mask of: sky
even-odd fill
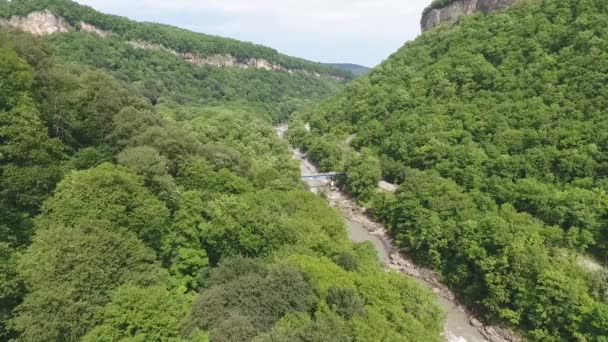
[[[423,10],[432,0],[76,0],[77,2],[91,6],[99,11],[128,17],[135,20],[168,24],[199,32],[233,38],[271,47],[285,54],[321,62],[336,62],[353,63],[371,67],[377,65],[408,41],[420,34],[420,17]]]

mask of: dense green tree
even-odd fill
[[[166,279],[165,274],[155,262],[154,253],[143,245],[131,232],[119,232],[109,221],[89,220],[83,219],[74,225],[52,225],[39,229],[33,242],[20,261],[19,272],[25,281],[28,292],[23,302],[17,309],[14,323],[16,328],[20,333],[20,339],[27,341],[54,340],[77,340],[93,328],[100,318],[100,311],[110,300],[111,291],[123,284],[130,283],[144,286],[156,284]]]
[[[72,225],[85,218],[91,219],[106,220],[112,223],[116,230],[128,231],[134,233],[147,244],[155,249],[160,250],[169,228],[169,210],[148,190],[143,185],[143,179],[123,168],[108,164],[104,164],[91,170],[74,172],[69,175],[58,185],[54,196],[47,201],[44,206],[44,215],[38,220],[38,225],[43,227],[55,224]]]
[[[198,153],[201,147],[200,143],[196,138],[191,131],[175,123],[168,123],[163,126],[154,126],[150,127],[145,131],[132,139],[131,145],[138,146],[149,146],[154,148],[169,161],[169,171],[173,176],[177,173],[179,166]]]
[[[133,138],[145,132],[148,128],[162,125],[162,121],[158,114],[146,110],[142,110],[132,107],[125,107],[113,116],[112,121],[112,130],[106,139],[119,147],[126,147]]]
[[[164,252],[169,254],[165,257],[170,266],[169,271],[178,278],[183,286],[190,290],[198,290],[203,279],[203,275],[209,265],[209,262],[205,248],[205,237],[202,225],[205,221],[204,212],[205,203],[202,194],[197,192],[191,191],[182,194],[179,203],[179,209],[175,212],[169,240],[170,244],[169,250]]]
[[[350,320],[356,315],[364,315],[366,312],[363,300],[359,296],[357,292],[351,289],[344,289],[336,287],[333,287],[329,289],[326,300],[329,306],[344,318]]]
[[[15,51],[4,48],[0,48],[0,110],[4,111],[9,110],[21,102],[26,101],[30,94],[34,79],[33,73],[26,61],[20,58]]]
[[[4,27],[0,35],[0,340],[39,341],[210,341],[241,341],[270,337],[285,341],[417,340],[439,340],[442,318],[429,293],[417,288],[398,275],[388,275],[380,268],[375,251],[368,245],[350,245],[342,218],[320,197],[305,191],[288,145],[277,136],[272,124],[288,119],[295,112],[343,88],[339,77],[353,77],[326,66],[282,55],[272,49],[155,24],[141,23],[103,14],[68,0],[0,0],[0,20],[45,9],[64,18],[71,32],[37,37]],[[167,49],[181,53],[232,54],[240,63],[255,57],[281,66],[283,71],[193,65]],[[370,152],[356,165],[371,165],[371,172],[362,172],[356,186],[366,187],[379,179],[376,156]],[[343,150],[321,143],[318,158],[330,155],[338,161]],[[105,37],[81,30],[81,21],[113,33]],[[587,172],[574,164],[581,159],[575,155],[560,169]],[[139,43],[157,44],[166,48],[146,49],[133,47]],[[577,222],[586,222],[576,206]],[[604,308],[598,305],[592,313],[604,313]],[[256,259],[230,258],[242,255]],[[597,323],[588,329],[602,329]]]
[[[217,169],[207,160],[202,158],[192,158],[183,165],[183,169],[179,173],[177,180],[178,184],[182,186],[188,190],[192,190],[204,192],[209,195],[226,194],[242,194],[253,191],[252,184],[246,179],[225,168]]]
[[[131,285],[124,285],[113,291],[110,302],[101,310],[100,317],[101,323],[97,326],[84,337],[82,341],[117,341],[121,340],[142,341],[178,341],[181,337],[180,325],[181,319],[187,312],[190,302],[190,296],[173,292],[161,286],[155,286],[142,288]]]
[[[583,267],[575,261],[580,253],[591,253],[599,262],[606,258],[606,198],[607,154],[605,134],[607,100],[605,83],[608,73],[606,60],[608,8],[603,0],[544,0],[519,2],[503,12],[465,16],[455,23],[430,30],[406,45],[369,74],[347,86],[343,92],[313,109],[299,113],[289,138],[325,170],[347,170],[354,183],[350,190],[384,221],[400,246],[408,249],[422,263],[432,267],[477,310],[486,314],[488,319],[504,322],[523,330],[532,340],[601,340],[608,332],[600,319],[606,303],[596,295],[596,283],[589,279],[595,268]],[[383,195],[360,189],[375,187],[372,181],[359,183],[361,175],[376,175],[379,161],[382,177],[401,186],[396,195]],[[352,156],[357,151],[377,161],[370,164]],[[451,0],[435,1],[427,10],[447,5]]]
[[[13,316],[12,310],[20,303],[24,290],[23,285],[17,274],[16,258],[13,251],[7,243],[0,243],[0,340],[8,340],[15,337],[14,330],[7,324]]]
[[[172,176],[168,174],[168,160],[162,156],[154,148],[145,146],[138,146],[140,147],[128,148],[117,155],[117,159],[118,163],[125,166],[138,175],[143,177],[145,185],[154,193],[172,207],[174,206],[177,195],[177,191],[175,181]]]
[[[287,314],[294,312],[307,312],[312,306],[314,299],[312,291],[302,275],[298,270],[291,267],[282,267],[275,269],[261,267],[245,270],[241,268],[231,277],[214,277],[215,281],[222,279],[222,283],[213,283],[209,289],[203,290],[201,294],[197,299],[186,322],[186,331],[191,332],[200,329],[211,330],[212,339],[217,338],[224,341],[233,340],[234,336],[239,336],[239,340],[250,340],[258,334],[270,329],[274,323]],[[234,263],[229,262],[225,265],[220,265],[218,272],[226,273],[231,271],[222,270],[223,267],[234,267]],[[227,322],[238,323],[242,326],[231,327]]]
[[[347,174],[346,184],[347,190],[359,196],[373,192],[378,187],[378,182],[382,176],[382,170],[378,159],[369,151],[363,150],[360,156],[353,157],[352,160],[346,161],[344,170]]]

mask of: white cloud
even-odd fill
[[[89,5],[101,11],[130,17],[139,20],[162,22],[210,34],[216,34],[254,42],[270,46],[285,53],[314,60],[340,62],[353,62],[368,65],[375,65],[420,32],[419,23],[422,10],[432,0],[242,0],[175,0],[171,1],[149,0],[77,0],[78,2]]]

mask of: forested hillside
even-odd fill
[[[340,88],[343,83],[355,77],[352,73],[325,65],[283,55],[270,48],[226,38],[201,34],[169,26],[151,23],[138,23],[125,18],[104,14],[69,0],[0,0],[0,18],[27,18],[28,14],[48,11],[60,20],[61,33],[47,35],[47,45],[61,61],[84,65],[105,70],[120,80],[130,83],[153,103],[203,104],[216,103],[220,104],[240,102],[244,106],[257,108],[273,115],[276,120],[283,119],[299,107],[315,102]],[[215,65],[234,66],[227,68],[219,68]]]
[[[345,187],[367,205],[375,215],[386,223],[399,244],[424,264],[436,269],[469,306],[483,313],[491,321],[502,322],[522,330],[533,341],[608,341],[608,272],[597,265],[608,259],[608,6],[605,0],[523,0],[510,10],[490,15],[478,14],[428,32],[402,48],[379,67],[312,111],[303,111],[291,126],[290,141],[306,149],[324,170],[349,172]],[[375,192],[379,177],[401,185],[396,195]]]
[[[339,87],[339,83],[309,74],[193,66],[167,52],[132,49],[121,38],[103,37],[80,31],[39,37],[4,27],[0,31],[0,340],[37,341],[397,341],[441,341],[443,315],[430,292],[413,281],[381,268],[372,245],[349,243],[342,217],[319,197],[306,191],[286,143],[278,138],[271,124],[294,109],[315,101]],[[12,1],[10,11],[40,9],[47,2],[51,10],[84,9],[65,1]],[[117,32],[129,21],[103,15],[117,22],[111,25],[86,17],[95,24]],[[60,12],[69,20],[81,20],[80,13]],[[0,9],[7,13],[7,2],[0,2]]]
[[[347,63],[330,63],[328,65],[333,67],[351,72],[356,75],[359,76],[363,75],[370,71],[371,69],[367,67],[359,65]]]

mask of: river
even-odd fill
[[[495,327],[483,325],[465,310],[463,306],[459,304],[450,290],[438,280],[437,276],[430,270],[419,267],[405,255],[399,253],[382,225],[370,219],[360,207],[346,195],[338,191],[330,191],[326,180],[312,179],[306,181],[312,191],[316,193],[324,192],[330,205],[339,209],[346,220],[349,238],[355,242],[371,242],[376,249],[379,258],[387,267],[412,277],[436,294],[440,305],[446,313],[444,336],[447,342],[482,342],[486,341],[497,342],[518,341],[520,339],[508,331]],[[299,149],[292,149],[294,157],[300,164],[301,174],[313,174],[318,173],[317,167],[311,163]],[[288,129],[287,124],[275,127],[279,137],[284,138]]]

